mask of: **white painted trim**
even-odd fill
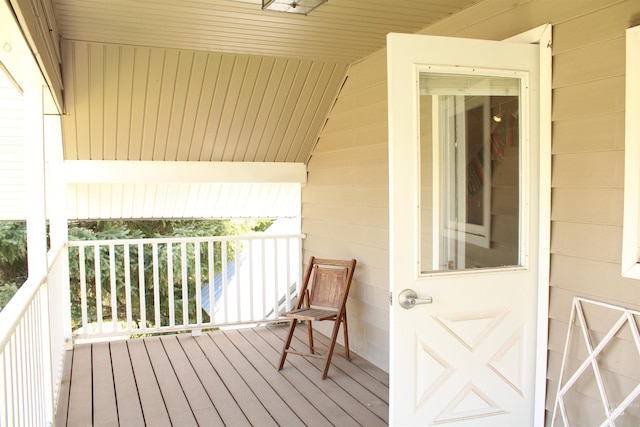
[[[539,193],[538,278],[538,312],[536,358],[536,378],[533,426],[544,426],[546,389],[548,328],[550,249],[551,203],[551,140],[552,136],[551,123],[552,83],[552,24],[545,24],[510,38],[505,41],[539,44],[541,48],[539,60],[540,75],[539,90],[540,88],[539,147],[540,168],[539,175]]]
[[[64,167],[65,183],[151,183],[155,184],[164,183],[298,183],[302,185],[306,184],[306,167],[304,163],[248,162],[197,162],[177,161],[173,162],[157,161],[65,161]]]
[[[0,2],[0,31],[0,62],[7,73],[17,86],[18,90],[22,93],[27,86],[34,85],[42,86],[45,88],[42,95],[43,99],[43,108],[46,112],[57,113],[58,108],[43,76],[40,67],[35,58],[30,46],[25,37],[17,20],[13,10],[8,2]]]
[[[626,30],[626,50],[625,127],[625,160],[624,203],[623,236],[622,249],[621,273],[624,277],[640,279],[640,179],[640,122],[638,118],[640,114],[640,25]]]

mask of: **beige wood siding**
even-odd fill
[[[303,190],[303,230],[307,235],[304,245],[304,255],[307,260],[310,255],[334,258],[356,258],[358,262],[347,308],[350,334],[350,347],[380,367],[388,369],[388,172],[386,70],[386,54],[382,51],[349,69],[347,80],[338,97],[308,164],[308,184]]]
[[[621,277],[620,271],[624,145],[624,32],[631,22],[637,23],[640,3],[634,0],[508,1],[487,0],[423,30],[424,34],[460,36],[500,40],[545,23],[553,23],[553,118],[551,264],[550,281],[551,304],[549,328],[548,409],[552,409],[573,296],[579,295],[635,309],[640,308],[640,282]],[[378,77],[384,67],[381,52],[364,60],[351,70],[348,84],[329,119],[335,127],[327,126],[309,166],[310,178],[304,210],[309,213],[309,195],[323,188],[327,197],[325,203],[333,206],[329,188],[342,188],[357,174],[363,177],[361,168],[342,166],[331,171],[315,169],[314,160],[324,149],[348,157],[354,155],[352,142],[355,135],[362,134],[362,126],[356,126],[355,117],[365,119],[365,108],[348,99],[346,92],[359,88],[385,86],[385,81],[372,82],[372,76]],[[378,313],[386,313],[387,259],[383,259],[384,271],[367,261],[374,248],[364,246],[355,232],[356,225],[344,220],[332,238],[327,237],[326,231],[336,227],[328,222],[316,232],[317,225],[329,219],[304,215],[303,228],[316,225],[307,242],[307,251],[320,250],[326,253],[348,253],[365,260],[357,273],[369,277],[381,272],[375,294]],[[615,395],[639,381],[637,367],[639,362],[632,345],[621,336],[615,346],[622,349],[622,360],[630,365],[623,367],[611,360],[603,363],[605,381]],[[581,383],[580,393],[573,396],[569,405],[574,414],[583,411],[578,425],[589,425],[598,409],[597,392],[589,381]],[[618,420],[624,425],[639,425],[640,415],[637,405]],[[351,212],[368,205],[367,200],[358,200],[358,207],[347,201],[334,207]],[[386,108],[373,96],[369,101],[367,116]],[[377,359],[363,343],[359,343],[357,350],[372,360]],[[600,332],[608,320],[604,314],[591,327]],[[388,247],[375,247],[375,254],[386,254]],[[357,296],[351,305],[366,307]],[[367,328],[368,324],[361,321],[355,328]],[[367,285],[359,282],[356,289],[368,289]],[[374,210],[364,210],[368,216],[374,217]],[[351,192],[358,193],[358,187],[349,186]],[[379,173],[386,176],[387,170],[381,167]],[[324,180],[314,179],[319,174],[326,176]],[[371,144],[372,151],[378,151],[377,144]],[[576,354],[572,354],[571,363],[575,363]],[[378,176],[370,178],[379,183]],[[368,339],[364,334],[359,341]]]

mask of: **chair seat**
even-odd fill
[[[300,320],[318,321],[323,320],[333,319],[338,313],[334,310],[330,310],[315,308],[303,308],[301,309],[293,310],[283,314],[289,318],[294,318]]]

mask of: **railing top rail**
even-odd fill
[[[225,241],[248,240],[267,240],[289,238],[305,238],[307,234],[251,234],[253,235],[231,236],[217,236],[195,237],[177,237],[155,238],[119,239],[89,240],[71,240],[67,242],[70,247],[81,247],[101,245],[117,245],[128,244],[132,245],[139,244],[170,243],[193,242]]]
[[[42,286],[47,282],[47,277],[43,276],[39,278],[28,278],[12,298],[0,312],[0,353],[4,349],[29,306]],[[50,249],[48,253],[49,263],[48,269],[51,269],[53,264],[58,260],[60,255],[63,251],[65,244],[61,244],[58,248]]]

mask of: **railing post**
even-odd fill
[[[26,190],[27,248],[28,272],[28,277],[42,277],[47,275],[48,265],[47,261],[46,198],[44,140],[43,87],[39,85],[24,87],[24,134]],[[46,408],[45,412],[49,422],[53,422],[53,374],[51,370],[51,356],[49,322],[48,298],[46,292],[42,292],[35,298],[40,298],[43,310],[40,335],[44,377],[43,391]]]
[[[55,205],[47,207],[50,226],[50,248],[56,248],[65,247],[64,253],[57,255],[61,258],[58,267],[59,281],[56,285],[55,292],[59,293],[61,304],[55,314],[63,319],[62,334],[67,349],[71,349],[72,333],[70,302],[69,261],[67,244],[68,236],[68,219],[66,213],[66,186],[64,178],[63,157],[63,146],[61,124],[61,119],[59,115],[45,115],[44,119],[45,141],[45,161],[47,166],[45,170],[48,186],[52,199],[56,201]]]

